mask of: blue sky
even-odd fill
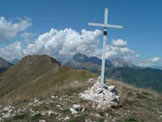
[[[31,26],[26,28],[22,31],[20,33],[26,32],[31,33],[37,36],[50,31],[51,27],[58,30],[63,30],[66,28],[71,28],[76,31],[80,33],[83,28],[89,31],[93,31],[100,28],[89,27],[87,23],[90,22],[103,22],[104,9],[107,7],[109,8],[109,23],[123,25],[125,29],[121,30],[111,29],[108,33],[108,44],[111,44],[111,39],[121,39],[127,41],[129,48],[136,51],[141,57],[141,58],[162,57],[162,47],[161,49],[162,41],[162,33],[161,35],[162,29],[162,1],[160,0],[116,0],[25,0],[0,0],[0,16],[13,23],[19,18],[30,18]],[[12,44],[17,41],[20,41],[20,37],[17,33],[12,40],[8,41],[0,41],[0,47],[3,48],[8,45]]]

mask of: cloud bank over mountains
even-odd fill
[[[102,42],[102,31],[99,30],[89,31],[85,29],[81,30],[81,32],[77,32],[77,31],[70,28],[62,29],[64,30],[59,30],[52,28],[51,28],[49,32],[44,33],[33,39],[30,38],[35,34],[29,33],[26,31],[32,24],[30,19],[29,18],[21,19],[17,22],[15,22],[7,21],[4,17],[0,17],[0,42],[5,41],[10,41],[14,38],[18,36],[22,38],[22,40],[14,42],[12,42],[8,45],[0,48],[0,56],[6,59],[11,60],[16,58],[20,58],[26,55],[35,54],[48,54],[58,59],[67,60],[77,53],[81,53],[86,55],[89,56],[96,56],[100,58],[101,58],[102,51],[98,44]],[[133,62],[134,63],[139,66],[151,66],[159,64],[162,62],[162,60],[160,57],[142,58],[140,56],[136,51],[129,48],[128,46],[128,42],[124,40],[120,39],[113,39],[111,43],[111,44],[106,46],[106,58],[112,58],[119,57],[127,61]]]
[[[91,55],[95,52],[97,48],[96,41],[99,41],[99,38],[101,34],[101,32],[100,30],[90,31],[84,30],[86,29],[81,30],[81,33],[69,28],[69,29],[60,30],[54,29],[52,28],[50,31],[45,33],[41,35],[32,43],[27,45],[26,49],[24,51],[25,54],[46,54],[53,55],[57,57],[70,57],[76,53],[80,52],[81,53]]]

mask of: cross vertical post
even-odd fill
[[[101,74],[101,83],[104,84],[104,80],[105,70],[105,50],[107,38],[107,29],[108,28],[104,27],[104,32],[103,33],[104,35],[103,40],[103,44],[102,57],[102,61]],[[104,23],[105,25],[108,24],[108,10],[106,7],[104,17]]]
[[[102,55],[102,59],[101,74],[101,83],[104,84],[105,82],[104,83],[105,79],[105,75],[104,77],[105,73],[105,54],[106,52],[105,51],[107,39],[107,32],[108,30],[106,29],[110,28],[114,28],[121,29],[124,27],[122,26],[116,25],[112,25],[108,24],[108,8],[105,9],[104,20],[104,24],[96,23],[89,23],[89,26],[93,26],[102,27],[104,28],[103,35],[104,35],[103,38],[103,44]]]

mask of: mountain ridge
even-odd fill
[[[4,59],[0,57],[0,73],[4,72],[5,71],[10,67],[13,65],[13,64]]]
[[[82,63],[90,63],[98,65],[101,65],[102,64],[102,60],[99,58],[94,56],[90,57],[89,57],[85,55],[80,53],[76,53],[72,58],[72,60]],[[126,62],[119,58],[112,58],[110,59],[106,59],[105,62],[105,66],[106,68],[121,67],[137,67],[137,66],[129,62]]]
[[[42,92],[42,96],[45,92],[49,92],[53,89],[58,87],[56,86],[63,83],[67,84],[70,80],[83,80],[95,75],[86,71],[75,70],[69,67],[63,66],[55,59],[47,55],[30,55],[21,59],[17,64],[13,66],[3,73],[3,74],[0,78],[0,99],[8,99],[8,96],[12,101],[12,99],[16,99],[20,98],[24,96],[28,96],[30,97],[36,95],[41,95],[41,91]],[[76,75],[78,74],[82,74],[80,76]],[[67,83],[65,82],[68,81]]]
[[[118,67],[114,66],[110,67],[106,67],[105,71],[105,75],[107,78],[111,78],[115,80],[119,80],[126,83],[134,85],[141,88],[150,88],[156,91],[161,92],[162,92],[162,70],[158,69],[148,68],[136,67],[138,66],[126,64],[124,67]],[[73,59],[63,65],[70,66],[76,69],[80,69],[90,71],[95,73],[100,74],[101,70],[101,65],[95,64],[92,62],[87,61],[81,62],[80,62],[76,60]]]

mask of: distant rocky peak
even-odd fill
[[[80,53],[78,53],[73,56],[73,60],[80,62],[82,62],[82,63],[87,61],[88,59],[89,58],[85,55]]]
[[[133,67],[133,68],[138,67],[131,62],[126,61],[119,57],[114,57],[116,58],[106,59],[105,61],[105,65],[107,68],[118,67]],[[101,65],[102,61],[100,58],[93,56],[94,57],[89,57],[83,54],[79,53],[78,53],[73,56],[73,60],[78,62],[81,63],[90,63],[94,64]]]
[[[0,69],[7,70],[10,66],[14,65],[13,64],[6,60],[0,57]]]
[[[16,64],[21,60],[17,58],[10,60],[11,63],[15,65]]]
[[[0,57],[0,66],[7,66],[10,65],[8,66],[12,65],[10,62]]]

